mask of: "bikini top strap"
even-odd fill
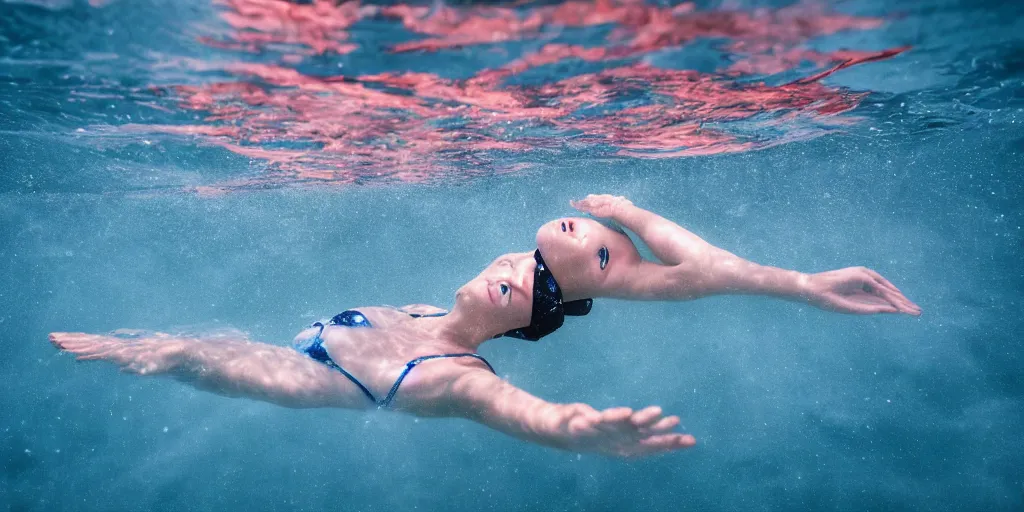
[[[420,314],[418,313],[406,313],[412,318],[419,318],[442,317],[448,314],[445,312],[439,312],[437,313]]]
[[[413,368],[422,362],[433,359],[467,357],[473,357],[483,362],[492,373],[496,373],[493,368],[487,360],[478,354],[474,353],[455,353],[453,354],[442,354],[422,356],[407,362],[401,373],[393,385],[384,399],[378,402],[378,408],[386,408],[390,406],[400,386],[404,379]]]

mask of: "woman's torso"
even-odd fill
[[[338,315],[353,325],[330,325],[325,321],[322,332],[318,326],[306,329],[296,337],[296,341],[313,339],[319,331],[320,344],[334,363],[354,378],[352,385],[362,386],[380,403],[389,395],[399,378],[403,377],[393,401],[387,405],[395,408],[413,410],[421,414],[428,413],[434,404],[424,402],[440,400],[446,383],[468,371],[487,369],[486,364],[472,356],[423,360],[410,369],[407,364],[425,356],[448,354],[464,354],[470,352],[440,338],[434,329],[436,317],[432,316],[416,317],[397,309],[385,307],[359,307]],[[342,372],[337,371],[335,378],[350,380]],[[368,406],[375,405],[367,399]]]

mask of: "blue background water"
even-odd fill
[[[1024,96],[1021,9],[951,2],[904,6],[908,15],[870,37],[897,39],[909,33],[916,50],[899,59],[847,70],[829,81],[874,92],[856,112],[867,120],[844,133],[746,154],[658,161],[595,160],[582,153],[545,161],[541,169],[444,185],[253,191],[212,198],[183,193],[143,194],[251,171],[263,164],[171,136],[146,145],[75,133],[76,128],[146,116],[131,101],[97,101],[72,108],[62,101],[84,84],[109,92],[149,84],[155,72],[133,64],[159,53],[205,52],[180,35],[193,21],[209,17],[209,5],[124,3],[98,10],[77,4],[55,11],[0,3],[0,370],[5,385],[0,395],[0,509],[19,510],[653,510],[1019,510],[1024,504],[1024,415],[1021,372],[1022,217]],[[284,341],[308,321],[354,305],[418,302],[448,305],[454,289],[499,253],[530,248],[536,225],[569,212],[567,200],[598,191],[620,194],[681,223],[721,247],[762,263],[813,271],[860,264],[878,269],[924,308],[923,317],[848,317],[768,299],[732,296],[675,304],[599,301],[593,314],[537,344],[503,339],[483,348],[502,376],[546,399],[609,406],[658,404],[679,415],[700,444],[688,452],[632,462],[559,452],[515,441],[468,422],[334,411],[296,411],[198,392],[174,382],[121,375],[108,365],[75,363],[46,343],[47,332],[237,327],[264,341]],[[880,8],[843,3],[848,10]]]

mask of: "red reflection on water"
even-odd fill
[[[279,48],[307,54],[321,54],[329,51],[342,54],[353,51],[357,46],[348,41],[348,28],[373,10],[362,9],[359,2],[348,2],[336,3],[330,0],[315,0],[308,4],[298,4],[281,0],[214,0],[215,4],[221,6],[220,17],[235,30],[227,40],[205,37],[199,38],[202,42],[216,47],[254,52],[267,48]]]
[[[877,52],[841,51],[828,54],[829,60],[834,61],[839,61],[839,63],[828,69],[814,75],[797,80],[793,83],[808,83],[818,81],[842,69],[863,63],[886,59],[899,54],[909,49],[909,45]]]
[[[849,117],[835,117],[856,107],[865,95],[823,85],[819,80],[845,67],[891,57],[905,50],[817,52],[800,46],[809,39],[842,31],[878,28],[882,20],[836,14],[805,3],[782,9],[698,11],[689,2],[669,9],[633,1],[571,1],[528,9],[488,6],[453,7],[373,6],[322,1],[300,6],[281,0],[215,0],[223,7],[222,18],[234,31],[226,38],[203,40],[218,47],[251,51],[270,49],[281,52],[280,63],[217,63],[188,61],[176,64],[222,73],[232,78],[208,84],[164,87],[184,108],[206,114],[200,125],[132,127],[166,133],[191,135],[244,156],[270,163],[271,172],[196,189],[205,194],[290,184],[420,182],[521,170],[521,164],[501,163],[523,153],[576,151],[629,157],[660,158],[741,152],[818,136],[851,121]],[[406,29],[427,37],[392,46],[394,52],[427,51],[530,38],[547,38],[563,27],[611,26],[606,45],[595,47],[553,42],[460,81],[421,71],[340,76],[309,76],[290,66],[312,54],[352,52],[348,29],[365,17],[400,21]],[[720,72],[666,69],[639,62],[637,57],[655,50],[684,45],[698,38],[720,38],[726,59]],[[573,62],[592,62],[601,69],[535,85],[510,85],[509,78],[535,68]],[[780,86],[752,79],[756,75],[775,74],[808,64],[826,70]]]
[[[434,50],[513,40],[536,35],[546,27],[583,27],[612,24],[617,26],[609,38],[620,46],[616,53],[641,53],[684,44],[699,38],[725,38],[743,40],[747,52],[767,50],[781,43],[795,43],[845,30],[865,30],[879,27],[883,22],[880,18],[860,17],[825,12],[819,5],[803,4],[776,10],[762,9],[751,11],[697,11],[690,1],[673,7],[659,7],[635,1],[614,2],[606,0],[594,2],[571,0],[556,5],[537,7],[524,14],[513,8],[488,6],[461,8],[443,7],[431,8],[400,5],[381,9],[379,15],[401,19],[405,27],[415,33],[433,36],[425,39],[394,45],[394,51]]]

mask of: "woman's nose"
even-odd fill
[[[560,230],[562,234],[570,238],[575,239],[579,239],[581,235],[580,230],[581,226],[577,225],[573,220],[565,219],[560,222]]]
[[[502,279],[509,279],[518,274],[518,269],[519,265],[509,259],[504,259],[499,264],[495,270],[496,276]]]
[[[519,285],[525,287],[529,279],[534,273],[536,267],[536,263],[531,255],[529,258],[525,258],[516,265],[516,278]]]

